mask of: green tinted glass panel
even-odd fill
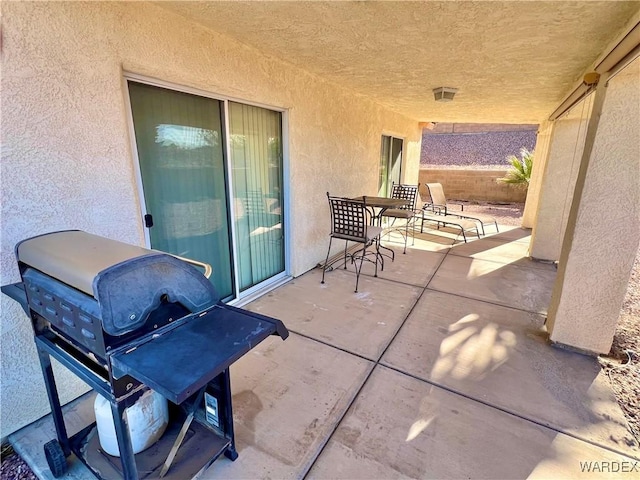
[[[282,124],[281,113],[258,107],[229,102],[230,148],[232,171],[233,197],[236,221],[237,259],[239,290],[243,291],[285,270],[284,257],[283,182]]]
[[[399,184],[401,177],[402,158],[403,150],[403,140],[394,137],[383,135],[381,143],[381,152],[379,170],[378,195],[385,197],[391,195],[392,187],[394,183]]]
[[[147,212],[153,216],[154,225],[149,230],[152,248],[207,263],[213,267],[212,281],[222,298],[234,295],[229,228],[229,223],[222,121],[222,102],[207,98],[129,81],[129,91]]]
[[[391,150],[390,167],[390,171],[389,175],[390,185],[394,183],[399,184],[401,177],[402,156],[403,150],[403,140],[395,137],[392,140]],[[391,192],[391,187],[389,187],[389,192]]]
[[[381,151],[379,169],[378,196],[386,197],[388,193],[388,169],[390,153],[391,143],[391,137],[387,136],[382,136],[381,145]]]

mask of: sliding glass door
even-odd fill
[[[129,80],[128,85],[144,199],[145,223],[152,248],[204,262],[213,266],[212,282],[222,297],[228,300],[238,297],[240,293],[284,271],[283,197],[282,114],[268,109],[215,99]]]
[[[284,249],[282,189],[282,140],[281,113],[262,108],[229,101],[230,141],[233,193],[236,216],[235,220],[236,228],[239,289],[243,291],[284,270]]]
[[[400,184],[403,152],[403,139],[385,135],[383,135],[381,142],[381,152],[379,168],[379,182],[378,195],[385,197],[391,194],[391,187],[393,183]]]

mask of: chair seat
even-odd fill
[[[381,234],[383,230],[381,227],[375,226],[368,226],[366,230],[366,233],[367,241],[370,241],[381,235]]]
[[[485,233],[485,224],[493,224],[498,232],[499,231],[497,222],[495,218],[487,215],[481,214],[464,215],[456,213],[448,213],[447,216],[454,216],[463,219],[479,223],[481,227],[483,236]]]
[[[496,218],[486,214],[478,214],[474,212],[473,212],[469,215],[466,211],[464,215],[459,215],[465,218],[480,221],[484,223],[496,223]]]
[[[373,226],[367,226],[365,234],[366,238],[365,241],[370,242],[381,234],[383,230],[381,227]],[[356,237],[349,235],[341,234],[337,233],[333,233],[330,235],[334,238],[363,243],[363,237]]]
[[[474,221],[465,219],[454,215],[444,215],[432,214],[424,213],[424,219],[430,221],[437,222],[445,224],[449,224],[458,226],[466,231],[476,229],[476,225]]]
[[[382,216],[384,217],[403,218],[411,218],[415,215],[414,214],[413,210],[403,209],[389,209],[384,212]]]

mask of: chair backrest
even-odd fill
[[[427,188],[431,199],[431,203],[436,206],[446,206],[447,202],[443,189],[442,185],[439,183],[426,183]]]
[[[331,232],[331,236],[356,242],[366,242],[366,231],[368,223],[368,218],[366,206],[366,200],[355,200],[347,198],[330,196],[327,191],[327,196],[330,204],[332,225]]]
[[[392,189],[392,193],[391,198],[402,199],[409,200],[410,204],[398,208],[402,209],[414,210],[418,193],[418,185],[413,185],[393,184]]]

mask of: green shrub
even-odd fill
[[[528,188],[532,170],[534,151],[529,152],[524,146],[520,151],[521,159],[514,155],[509,156],[506,160],[511,166],[511,167],[505,176],[497,179],[497,182],[512,185],[521,188]]]

